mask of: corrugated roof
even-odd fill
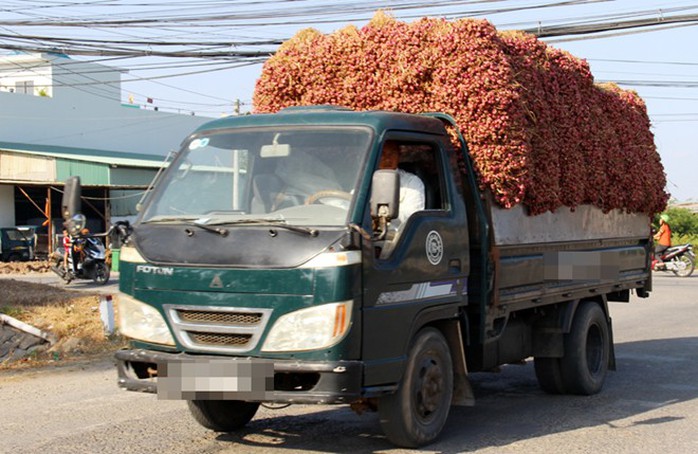
[[[164,156],[151,155],[147,154],[83,148],[59,146],[17,143],[0,141],[0,151],[5,151],[67,159],[129,167],[159,168],[164,160]]]

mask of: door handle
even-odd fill
[[[448,263],[448,269],[449,273],[451,273],[456,274],[461,273],[461,260],[459,259],[450,259]]]

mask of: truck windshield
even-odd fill
[[[345,226],[360,171],[364,164],[371,139],[371,130],[356,127],[286,128],[217,131],[193,137],[188,141],[157,186],[140,221],[146,223],[191,222],[211,225],[277,223],[292,225]]]
[[[20,231],[22,230],[9,228],[4,230],[6,232],[7,236],[10,241],[29,241],[32,235],[28,235],[30,234]]]

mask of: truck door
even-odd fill
[[[415,331],[433,318],[447,312],[454,313],[457,306],[467,304],[467,278],[469,270],[468,239],[465,205],[454,180],[455,159],[451,160],[451,147],[445,137],[413,135],[387,136],[381,147],[381,160],[388,159],[388,149],[397,147],[399,151],[398,170],[401,182],[401,204],[407,199],[405,184],[416,187],[415,177],[424,185],[424,208],[414,212],[396,228],[391,226],[386,240],[369,242],[364,249],[364,297],[362,357],[366,365],[364,383],[368,387],[399,381],[411,337]]]

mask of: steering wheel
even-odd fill
[[[310,205],[318,202],[319,200],[327,198],[338,198],[346,200],[351,202],[352,195],[347,192],[339,190],[331,190],[325,190],[319,191],[309,196],[305,201],[305,205]]]

